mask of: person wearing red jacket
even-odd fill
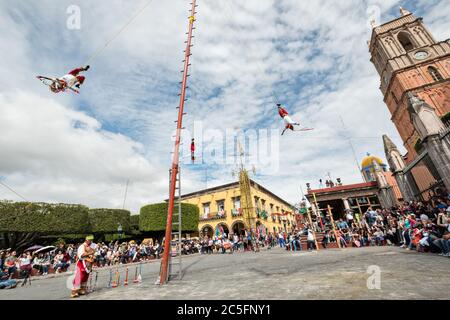
[[[291,119],[287,110],[282,107],[281,104],[277,104],[278,110],[278,112],[281,118],[284,120],[285,124],[285,129],[283,130],[281,135],[284,135],[285,131],[289,129],[293,131],[294,131],[294,125],[300,126],[300,124],[295,122]]]

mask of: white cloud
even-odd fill
[[[3,133],[0,137],[0,143],[2,154],[0,173],[7,177],[7,183],[17,189],[29,201],[83,202],[92,206],[122,207],[123,202],[125,183],[128,178],[131,183],[127,201],[128,207],[137,212],[140,206],[151,201],[160,201],[167,189],[166,168],[157,162],[145,158],[142,145],[121,134],[112,133],[101,129],[101,123],[81,112],[72,110],[51,99],[41,97],[22,91],[15,91],[5,94],[0,94],[0,104],[5,117],[0,117],[0,127]],[[0,189],[0,198],[11,198],[7,190]]]
[[[33,77],[38,74],[59,75],[84,62],[127,22],[148,0],[106,2],[45,0],[40,2],[24,1],[12,5],[7,1],[0,4],[0,29],[10,31],[1,35],[0,48],[2,55],[0,68],[5,76],[0,78],[1,150],[0,173],[8,184],[32,200],[70,202],[82,202],[94,206],[122,207],[126,179],[131,180],[126,206],[135,211],[144,203],[167,198],[167,180],[177,104],[189,4],[182,1],[154,1],[115,39],[93,60],[81,95],[53,95]],[[401,148],[401,141],[393,125],[379,89],[379,78],[370,62],[366,41],[369,37],[367,6],[378,5],[382,22],[394,18],[393,9],[401,3],[408,8],[408,1],[332,1],[318,0],[303,2],[292,0],[276,1],[270,0],[228,1],[199,1],[194,42],[185,127],[191,131],[194,121],[202,120],[204,129],[221,128],[253,129],[282,127],[274,107],[272,90],[301,123],[316,128],[311,133],[288,133],[280,141],[280,170],[275,174],[266,174],[262,167],[256,180],[291,202],[298,201],[300,185],[324,178],[327,171],[347,183],[356,182],[360,179],[346,135],[351,136],[359,161],[367,151],[383,157],[382,134],[387,133]],[[448,0],[435,0],[432,6],[421,0],[417,6],[423,10],[424,20],[438,39],[448,37]],[[189,192],[204,187],[204,172],[201,168],[183,167],[183,192]],[[80,31],[66,30],[67,6],[79,4],[82,14]],[[230,167],[209,167],[209,186],[233,180]],[[0,189],[0,198],[14,197],[9,191]],[[342,128],[340,116],[344,119],[347,131]]]

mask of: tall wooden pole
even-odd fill
[[[184,106],[186,98],[186,93],[188,74],[190,63],[192,35],[194,27],[195,18],[196,0],[192,0],[191,14],[188,19],[189,19],[188,35],[186,43],[184,65],[179,104],[178,109],[177,128],[176,135],[170,180],[170,185],[168,210],[165,237],[164,250],[161,265],[159,284],[163,284],[167,282],[168,278],[168,270],[170,255],[172,232],[172,224],[176,185],[177,181],[179,166],[179,151],[181,138],[182,122],[184,114]]]
[[[330,205],[328,205],[328,213],[329,213],[332,226],[333,231],[335,235],[336,240],[338,244],[338,247],[341,248],[340,240],[338,236],[337,235],[336,229],[335,227],[334,220],[331,209]]]

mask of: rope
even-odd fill
[[[25,201],[28,202],[29,202],[26,198],[21,195],[10,187],[4,183],[0,181],[1,186],[2,185],[9,190]]]
[[[84,65],[87,65],[103,52],[109,45],[109,44],[117,38],[134,20],[149,6],[152,1],[153,0],[149,0],[128,22],[109,40],[106,42],[104,46],[99,48],[89,57],[87,61]]]

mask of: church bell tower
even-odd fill
[[[400,17],[394,20],[378,26],[374,26],[369,44],[369,49],[371,56],[371,60],[381,78],[380,88],[384,96],[384,101],[387,105],[392,116],[391,120],[394,122],[408,152],[408,163],[416,157],[418,148],[420,144],[420,136],[412,124],[408,110],[408,92],[412,92],[424,101],[435,110],[437,115],[441,117],[450,112],[450,39],[443,41],[437,41],[423,23],[422,18],[415,16],[405,9],[400,8]]]

